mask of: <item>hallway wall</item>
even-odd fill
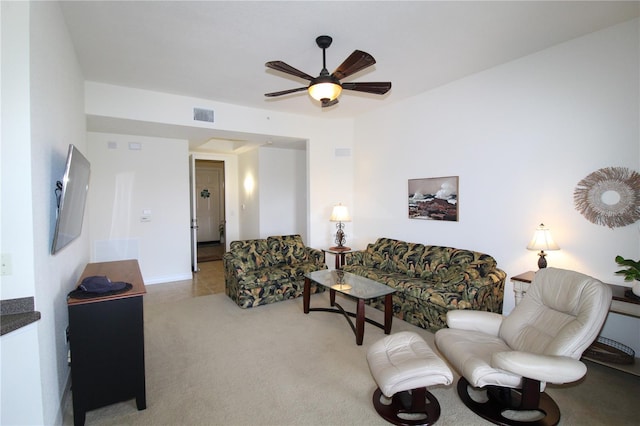
[[[184,140],[88,132],[88,158],[92,165],[92,178],[89,191],[89,226],[92,261],[105,261],[135,258],[139,260],[140,268],[146,284],[191,279],[190,252],[190,223],[188,142]]]

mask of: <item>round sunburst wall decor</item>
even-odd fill
[[[640,220],[640,174],[627,168],[621,167],[609,167],[600,169],[590,174],[579,182],[574,192],[574,201],[576,209],[590,222],[612,228],[625,226]]]

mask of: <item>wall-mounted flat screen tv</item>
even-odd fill
[[[57,211],[56,222],[52,244],[51,253],[55,254],[74,240],[81,234],[86,201],[89,183],[90,171],[90,163],[74,145],[70,143],[67,156],[64,174],[62,180],[57,182],[55,190],[57,203]]]

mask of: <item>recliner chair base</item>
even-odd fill
[[[476,402],[469,394],[469,383],[463,376],[458,381],[457,388],[458,394],[465,405],[476,414],[493,423],[498,425],[521,426],[552,426],[558,424],[560,417],[560,411],[558,406],[552,398],[544,392],[537,391],[539,400],[534,408],[521,408],[520,401],[528,398],[523,393],[522,397],[515,389],[493,387],[508,396],[506,398],[500,397],[490,390],[487,390],[488,401],[484,402]],[[505,417],[505,413],[509,411],[515,413],[524,413],[537,411],[539,415],[530,420]],[[506,400],[517,400],[512,402]],[[521,417],[519,416],[509,416],[512,417]]]
[[[392,424],[404,426],[432,425],[437,421],[440,415],[440,405],[436,398],[424,387],[400,392],[393,395],[389,405],[382,403],[381,398],[384,396],[378,387],[373,395],[373,404],[379,415]]]

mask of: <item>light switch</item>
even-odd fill
[[[12,273],[12,268],[11,255],[7,253],[2,253],[0,256],[0,275],[11,275]]]

